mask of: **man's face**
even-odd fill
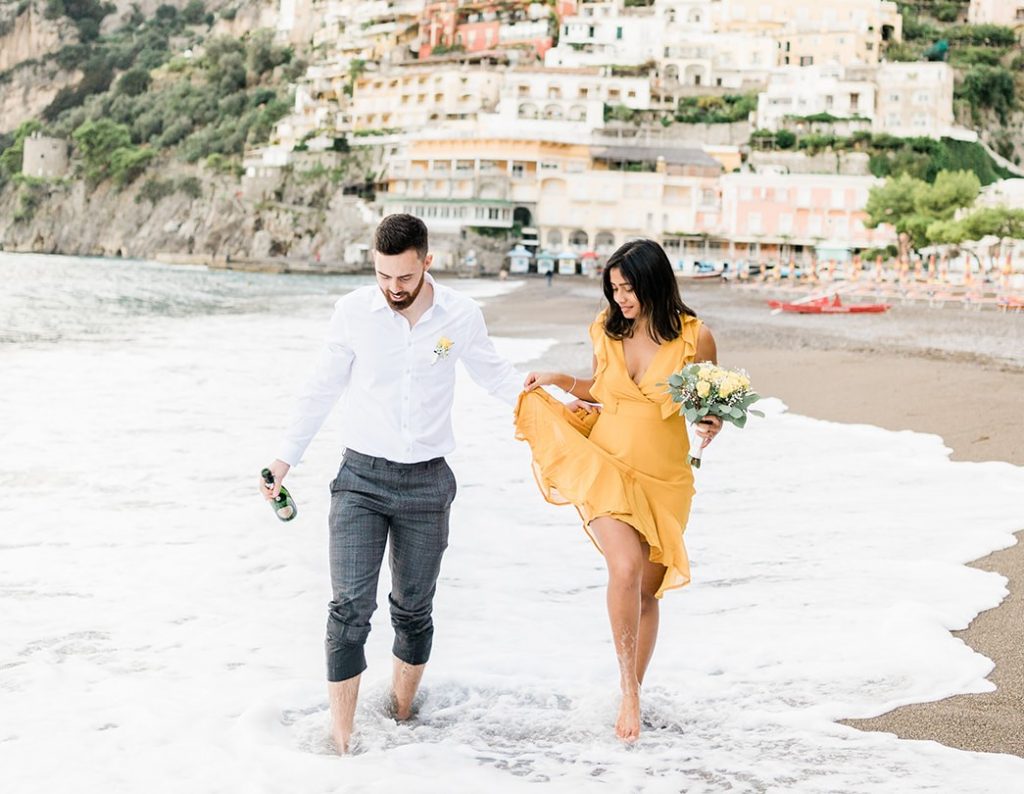
[[[389,255],[374,251],[375,268],[378,285],[392,310],[400,311],[409,307],[416,299],[423,287],[426,271],[430,268],[431,258],[429,254],[421,261],[415,249],[409,249],[399,254]]]

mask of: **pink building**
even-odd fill
[[[452,50],[474,53],[496,50],[521,50],[531,58],[543,60],[544,53],[553,46],[552,30],[564,16],[575,12],[576,0],[558,0],[554,8],[555,20],[551,20],[549,7],[527,0],[440,0],[425,3],[420,25],[421,35],[419,58],[425,58],[439,50],[445,52]]]
[[[731,173],[721,177],[721,210],[716,228],[699,229],[722,239],[734,258],[752,260],[809,256],[814,253],[823,258],[842,258],[844,253],[896,243],[895,231],[887,225],[871,230],[864,226],[869,188],[882,183],[875,177],[801,174]]]

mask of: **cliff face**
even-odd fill
[[[0,29],[9,28],[5,34],[0,36],[0,72],[3,72],[26,60],[39,59],[60,49],[65,44],[76,40],[73,26],[66,20],[49,20],[44,17],[42,4],[31,3],[19,16],[7,18],[7,22]]]
[[[255,203],[243,201],[239,184],[234,178],[198,172],[199,197],[193,197],[180,190],[152,201],[146,199],[143,180],[121,191],[106,182],[92,190],[83,180],[44,184],[10,184],[0,191],[0,250],[147,258],[163,252],[247,259],[287,259],[299,262],[319,262],[342,265],[347,245],[368,239],[376,216],[362,199],[346,195],[327,180],[297,184],[285,183],[280,201]]]
[[[7,80],[0,81],[0,132],[9,132],[15,130],[23,122],[40,117],[43,111],[53,100],[61,88],[77,84],[81,78],[81,72],[77,71],[68,72],[60,69],[54,65],[35,62],[24,63],[12,71]]]

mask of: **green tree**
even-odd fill
[[[108,119],[95,120],[86,121],[72,133],[72,139],[82,156],[85,163],[86,176],[93,182],[101,181],[107,174],[110,168],[112,154],[119,149],[131,147],[130,129],[125,125],[116,123]]]
[[[42,124],[35,120],[29,120],[24,122],[18,127],[13,136],[13,140],[10,146],[0,152],[0,178],[20,173],[22,169],[23,159],[24,140],[33,133],[42,129]]]
[[[128,96],[137,96],[145,93],[148,89],[151,83],[151,77],[147,70],[140,68],[132,68],[120,76],[117,85],[117,91]]]
[[[968,102],[976,121],[981,120],[977,110],[981,108],[990,108],[998,114],[1001,122],[1005,125],[1009,112],[1016,107],[1016,89],[1013,73],[1001,66],[976,65],[967,72],[961,85],[956,89],[956,95]]]
[[[928,188],[918,194],[917,208],[919,212],[932,216],[939,220],[945,220],[952,217],[957,209],[971,205],[976,199],[981,187],[978,177],[971,171],[942,171]]]
[[[889,223],[901,236],[906,235],[911,245],[917,250],[932,241],[929,237],[929,230],[935,222],[951,221],[956,211],[973,203],[980,189],[980,183],[976,175],[971,172],[943,172],[938,175],[934,184],[930,184],[921,179],[905,174],[889,179],[881,186],[871,189],[866,208],[868,217],[865,225],[873,229],[882,223]]]
[[[112,179],[119,187],[129,184],[142,174],[156,154],[154,150],[146,148],[139,148],[132,146],[126,146],[115,149],[110,155],[109,172]]]
[[[189,0],[181,13],[181,18],[185,23],[194,25],[203,22],[206,15],[205,5],[203,0]]]

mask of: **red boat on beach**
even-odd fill
[[[787,302],[773,300],[768,302],[770,307],[774,310],[789,313],[812,314],[836,314],[883,313],[891,309],[891,304],[865,304],[843,305],[838,294],[831,297],[822,297],[802,302],[787,303]]]

